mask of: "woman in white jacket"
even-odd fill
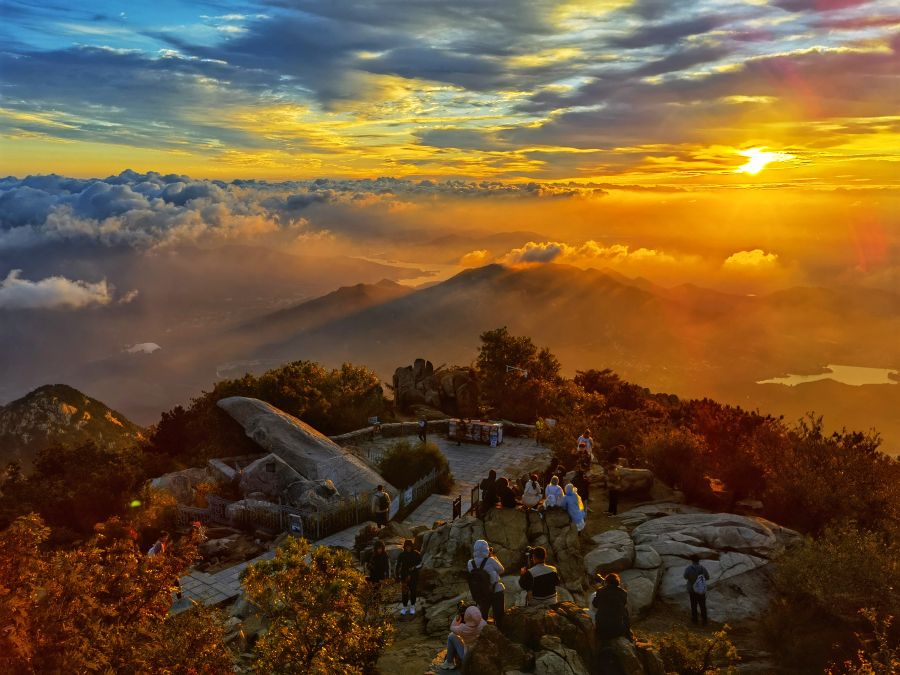
[[[559,480],[557,476],[553,476],[550,483],[545,490],[544,508],[560,507],[563,497],[563,491],[559,484]]]
[[[538,505],[542,498],[542,490],[537,478],[537,474],[532,474],[529,481],[526,482],[522,496],[522,503],[525,507],[534,510]]]

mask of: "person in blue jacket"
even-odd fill
[[[704,582],[702,592],[697,589],[697,581],[702,576],[705,580],[709,580],[710,575],[706,568],[700,564],[700,557],[695,554],[691,556],[691,564],[685,570],[683,576],[687,581],[687,590],[689,594],[693,623],[698,623],[698,606],[699,608],[703,626],[707,624],[707,615],[705,583]]]
[[[571,483],[565,486],[565,493],[561,505],[568,513],[572,522],[576,525],[577,530],[581,531],[585,526],[585,519],[586,513],[581,499],[575,487]]]

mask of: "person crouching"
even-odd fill
[[[476,606],[469,606],[463,615],[457,615],[452,622],[447,640],[447,651],[445,659],[440,665],[441,669],[450,670],[457,668],[457,658],[460,666],[467,652],[473,647],[486,625],[481,612]]]

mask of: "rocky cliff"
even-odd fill
[[[28,471],[39,451],[55,442],[63,442],[73,444],[91,440],[108,447],[125,447],[140,439],[145,430],[130,422],[127,418],[98,401],[67,385],[57,384],[43,386],[0,408],[0,461],[3,465],[12,460],[20,461],[24,470]]]

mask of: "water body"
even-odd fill
[[[829,365],[825,367],[828,372],[812,375],[790,375],[757,382],[759,384],[781,384],[791,386],[797,385],[802,383],[830,379],[846,384],[856,386],[868,384],[900,384],[900,380],[888,378],[888,374],[898,375],[898,370],[836,365]]]
[[[384,258],[359,256],[360,259],[385,265],[390,265],[396,267],[418,269],[428,272],[426,276],[400,280],[396,283],[406,286],[413,287],[426,282],[442,282],[469,268],[463,266],[451,264],[421,263],[408,263]]]

